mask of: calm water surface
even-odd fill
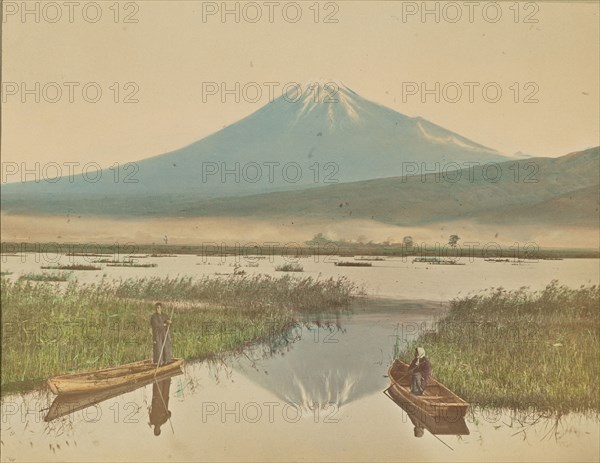
[[[319,321],[309,320],[272,345],[255,346],[244,353],[220,361],[187,363],[184,373],[156,386],[151,384],[46,423],[44,418],[55,397],[45,389],[2,397],[2,461],[329,461],[599,461],[600,423],[597,416],[569,415],[556,418],[518,415],[506,410],[481,410],[475,403],[467,417],[469,436],[433,435],[426,430],[423,438],[414,438],[413,425],[405,412],[381,392],[388,386],[387,369],[391,361],[397,334],[405,341],[418,334],[420,327],[432,326],[442,313],[440,301],[491,286],[543,288],[552,278],[570,286],[599,282],[597,259],[553,261],[516,265],[478,261],[459,267],[430,266],[392,259],[373,263],[373,268],[341,268],[303,258],[304,275],[327,277],[342,274],[365,286],[371,294],[392,297],[397,300],[367,300],[357,305],[351,314]],[[82,281],[146,275],[197,275],[232,272],[228,264],[195,265],[203,259],[192,255],[173,258],[142,259],[159,264],[156,268],[106,268],[99,272],[76,272]],[[24,272],[39,271],[39,264],[13,256],[2,263],[3,271],[13,271],[13,278]],[[250,273],[272,273],[279,262],[260,261],[258,267],[243,268]],[[163,422],[158,436],[154,434],[158,422]],[[167,421],[166,409],[172,414]]]
[[[445,301],[458,296],[492,287],[502,286],[506,289],[517,289],[526,285],[533,289],[541,289],[554,279],[568,286],[577,287],[583,284],[598,284],[600,277],[599,259],[568,259],[556,261],[548,260],[495,263],[486,262],[479,258],[470,260],[466,257],[459,260],[466,265],[434,265],[412,262],[412,258],[389,258],[384,261],[373,261],[371,267],[341,267],[333,265],[335,261],[351,261],[355,259],[330,256],[298,259],[305,271],[296,275],[326,278],[331,277],[346,276],[352,281],[363,286],[369,295],[403,300],[418,299]],[[174,257],[148,258],[136,259],[139,264],[158,264],[152,268],[135,268],[109,267],[104,264],[95,264],[102,268],[98,271],[73,271],[73,277],[85,282],[98,281],[103,278],[112,279],[158,276],[214,276],[220,274],[232,274],[236,265],[248,275],[261,274],[281,276],[283,272],[276,272],[275,267],[289,261],[280,256],[258,259],[254,256],[240,257],[203,257],[192,255],[182,255]],[[56,272],[51,270],[40,270],[41,265],[49,265],[78,263],[89,264],[96,258],[84,257],[71,257],[63,255],[29,253],[15,256],[1,256],[2,270],[12,272],[8,277],[14,279],[25,273]],[[259,266],[251,267],[252,262]]]

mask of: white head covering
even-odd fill
[[[418,359],[425,357],[425,352],[424,348],[420,347],[417,347],[417,358],[420,358]]]

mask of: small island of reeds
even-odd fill
[[[92,265],[78,264],[71,264],[63,265],[59,264],[57,265],[53,265],[41,266],[41,269],[46,270],[82,270],[86,271],[95,270],[101,270],[101,267]]]
[[[56,282],[63,282],[68,281],[71,274],[70,272],[60,272],[56,273],[27,273],[20,276],[19,280],[35,281]]]
[[[370,262],[349,261],[340,261],[338,262],[334,262],[335,266],[339,266],[358,267],[372,267],[372,263]]]
[[[152,268],[157,267],[157,264],[155,263],[146,264],[129,261],[124,261],[120,262],[117,262],[107,263],[107,267],[126,267],[147,268]]]
[[[409,361],[415,348],[418,344],[424,347],[433,366],[435,376],[447,386],[470,403],[483,407],[522,409],[530,408],[558,413],[600,411],[600,362],[600,290],[596,285],[576,289],[560,286],[555,280],[542,291],[532,292],[525,288],[509,291],[499,288],[480,294],[452,301],[448,315],[440,321],[436,331],[424,333],[416,342],[411,342],[401,357]]]
[[[359,289],[345,278],[316,279],[309,277],[301,278],[285,275],[279,278],[264,275],[207,277],[197,279],[189,277],[132,279],[85,284],[74,280],[62,286],[47,282],[1,279],[3,321],[2,370],[2,391],[31,388],[57,374],[113,366],[149,358],[152,351],[150,320],[156,301],[163,303],[163,314],[173,317],[173,353],[186,359],[201,359],[240,350],[252,343],[267,343],[286,334],[306,313],[346,310],[355,296],[360,294]]]
[[[302,272],[304,271],[303,266],[297,263],[288,263],[278,266],[274,267],[276,271],[287,272]]]

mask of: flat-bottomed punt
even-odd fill
[[[171,362],[161,366],[157,369],[155,364],[150,360],[145,360],[110,368],[87,372],[67,374],[57,376],[48,380],[48,384],[51,390],[55,394],[71,394],[98,391],[115,387],[133,382],[142,381],[170,374],[177,371],[183,363],[183,359],[176,358]]]
[[[469,435],[470,432],[464,418],[460,418],[446,419],[440,416],[434,417],[418,411],[414,404],[407,402],[399,393],[394,390],[393,386],[391,386],[383,392],[398,405],[408,416],[415,427],[420,427],[426,429],[433,435]]]
[[[410,387],[411,375],[408,373],[409,365],[397,358],[394,363],[389,368],[388,373],[391,383],[389,390],[399,401],[403,402],[416,413],[430,417],[439,420],[456,420],[464,418],[469,406],[469,404],[438,381],[435,377],[431,376],[423,395],[416,395],[411,393]]]
[[[106,400],[117,397],[154,383],[161,383],[184,373],[179,369],[168,373],[140,381],[136,381],[109,388],[96,391],[77,393],[63,394],[57,395],[43,420],[49,422],[100,403]]]

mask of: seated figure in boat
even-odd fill
[[[151,322],[153,337],[153,363],[163,365],[172,361],[172,356],[171,335],[168,328],[171,322],[168,317],[162,314],[162,305],[160,302],[155,305],[156,310],[151,318]]]
[[[418,346],[415,350],[415,356],[409,367],[410,371],[412,371],[411,380],[411,392],[416,395],[422,395],[427,385],[428,380],[432,373],[432,368],[430,362],[426,357],[424,348]]]

